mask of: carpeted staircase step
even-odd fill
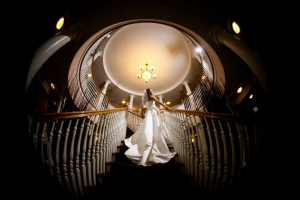
[[[178,154],[167,163],[163,164],[156,164],[152,166],[143,166],[135,164],[126,157],[125,153],[128,148],[122,141],[120,146],[117,147],[117,152],[113,154],[112,161],[106,163],[106,173],[97,176],[97,180],[98,182],[97,187],[90,190],[96,197],[98,193],[102,195],[113,195],[117,198],[128,197],[132,194],[135,198],[138,193],[142,195],[148,193],[147,198],[150,193],[154,197],[163,195],[167,198],[172,196],[177,199],[176,192],[178,191],[186,193],[188,192],[192,192],[194,186],[193,182],[193,178],[182,173],[184,169],[184,165],[178,162]],[[174,152],[173,147],[169,147],[170,151]],[[114,191],[120,191],[117,193]]]
[[[129,159],[127,157],[124,153],[115,152],[117,153],[113,153],[112,156],[112,162],[120,162],[132,164],[133,162]],[[177,160],[178,162],[179,157],[178,159],[178,154],[176,154],[173,159],[172,159],[167,163],[176,163]]]
[[[170,163],[164,164],[158,164],[151,166],[143,166],[137,165],[133,163],[117,162],[112,162],[106,163],[106,172],[116,174],[122,175],[123,174],[127,174],[133,177],[146,176],[156,176],[157,174],[161,174],[161,176],[173,176],[179,174],[181,170],[182,165],[173,161],[168,162]]]
[[[117,146],[117,152],[120,153],[124,153],[127,152],[125,151],[129,149],[128,148],[124,143],[124,142],[123,140],[120,146]],[[174,147],[170,146],[169,147],[170,152],[174,152]]]
[[[128,159],[126,155],[124,153],[120,153],[116,152],[117,153],[113,153],[112,156],[112,162],[121,162],[131,164],[132,162],[132,161]]]
[[[122,146],[117,146],[117,152],[120,153],[125,153],[128,149],[128,147],[124,145],[120,145]]]
[[[102,184],[98,184],[96,188],[93,189],[94,196],[100,196],[96,194],[104,195],[104,196],[108,195],[115,198],[135,198],[135,199],[155,197],[155,199],[166,198],[173,198],[177,199],[179,196],[183,195],[187,198],[189,196],[194,197],[195,192],[193,182],[193,178],[182,174],[171,177],[165,178],[158,175],[155,176],[133,177],[127,174],[120,175],[120,174],[117,175],[113,173],[107,173],[99,176],[98,181],[100,178]]]
[[[188,196],[194,197],[195,193],[195,187],[193,183],[193,177],[187,176],[183,174],[178,174],[168,177],[162,177],[160,173],[155,176],[145,176],[133,177],[129,175],[125,174],[121,175],[112,173],[107,173],[98,178],[101,179],[102,184],[98,184],[97,189],[94,189],[94,193],[99,193],[102,195],[112,195],[116,198],[120,197],[127,198],[140,198],[145,197],[147,198],[151,196],[155,197],[156,200],[162,197],[167,198],[173,198],[177,199],[179,196],[184,195],[184,197],[188,198]]]
[[[171,176],[166,176],[160,173],[156,174],[147,175],[145,174],[142,176],[131,176],[128,174],[118,174],[118,175],[114,173],[107,173],[105,174],[99,175],[98,179],[99,185],[105,186],[112,185],[110,186],[126,187],[127,184],[131,184],[130,188],[132,186],[138,187],[140,183],[141,184],[145,185],[154,184],[157,186],[171,186],[176,187],[176,185],[180,186],[182,188],[190,187],[192,184],[192,180],[187,176],[182,174],[178,174]]]
[[[126,138],[128,138],[134,134],[134,131],[127,127],[126,134]]]

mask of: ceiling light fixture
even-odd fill
[[[145,67],[144,66],[140,66],[141,73],[136,75],[138,76],[137,77],[138,79],[142,78],[145,80],[146,84],[150,78],[154,79],[158,76],[156,74],[152,74],[152,73],[154,69],[154,68],[155,67],[151,66],[149,71],[148,66],[148,65],[146,62]]]
[[[58,21],[56,25],[56,29],[59,30],[61,29],[64,24],[64,17],[61,17]]]
[[[195,48],[195,51],[200,54],[203,50],[202,47],[199,46]]]
[[[243,89],[242,87],[239,87],[237,91],[237,93],[241,93]]]
[[[234,33],[239,34],[240,32],[240,28],[238,24],[234,21],[232,23],[232,28],[234,32]]]
[[[52,82],[51,81],[50,86],[52,89],[55,89],[55,84]]]

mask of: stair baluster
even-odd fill
[[[209,143],[210,167],[210,171],[208,185],[208,190],[211,191],[215,180],[215,152],[213,142],[213,132],[211,130],[211,126],[210,119],[206,118],[204,118],[204,119],[207,129]]]
[[[62,159],[63,175],[64,185],[65,185],[70,195],[73,195],[73,192],[70,183],[68,171],[67,166],[67,157],[68,141],[69,135],[71,123],[72,123],[72,120],[69,120],[66,131],[64,135],[64,139],[63,152]]]
[[[93,115],[91,118],[92,124],[89,132],[87,136],[88,138],[87,147],[86,162],[87,180],[87,184],[88,186],[92,186],[93,185],[92,174],[91,158],[92,154],[92,142],[94,138],[95,133],[94,132],[95,126],[96,128],[98,124],[96,121],[96,123],[94,122],[95,118]]]
[[[52,124],[51,129],[49,134],[49,138],[47,146],[47,153],[48,165],[51,177],[55,177],[54,166],[55,168],[55,166],[52,154],[52,143],[54,130],[56,122],[57,121],[53,121]]]
[[[72,189],[74,193],[74,196],[79,196],[79,195],[76,182],[76,178],[74,172],[74,160],[73,162],[75,151],[74,153],[75,141],[77,130],[78,123],[79,121],[79,117],[78,119],[77,117],[76,122],[73,128],[72,139],[71,139],[69,155],[69,163],[70,177]]]
[[[226,138],[225,132],[223,126],[223,124],[221,120],[218,120],[220,126],[222,139],[223,153],[224,156],[223,161],[223,174],[221,179],[222,179],[220,191],[220,194],[223,194],[225,190],[227,184],[228,168],[228,154]]]
[[[83,190],[81,174],[80,167],[80,154],[81,150],[80,146],[81,142],[82,134],[84,130],[86,118],[83,118],[80,129],[77,142],[75,161],[75,166],[76,176],[79,192],[80,196],[82,196],[84,195]]]
[[[62,129],[64,122],[65,121],[61,121],[60,124],[57,134],[56,148],[55,151],[55,161],[56,175],[58,182],[62,189],[63,187],[64,189],[64,185],[63,182],[61,178],[60,159],[60,142],[62,133]]]
[[[100,121],[101,123],[100,118],[97,118],[97,121],[95,131],[93,135],[93,139],[91,158],[91,180],[92,180],[90,184],[90,185],[95,186],[96,186],[97,167],[96,166],[96,152],[98,136],[100,133],[99,134]]]
[[[212,191],[216,194],[219,190],[219,185],[220,187],[222,165],[221,161],[222,157],[221,152],[222,152],[220,144],[218,132],[217,127],[218,122],[217,124],[215,121],[215,119],[211,119],[212,125],[213,125],[213,129],[216,147],[217,156],[216,171],[215,181],[211,190]]]

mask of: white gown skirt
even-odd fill
[[[139,128],[130,138],[125,139],[125,144],[129,149],[124,154],[133,162],[139,165],[148,166],[159,163],[166,163],[175,156],[176,152],[170,152],[167,144],[171,144],[171,139],[165,126],[160,115],[160,113],[156,106],[154,100],[147,103],[151,105],[147,107],[144,119]]]

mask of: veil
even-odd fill
[[[146,104],[147,101],[148,103],[148,95],[147,90],[146,88],[143,92],[143,94],[141,104],[141,110],[143,110],[145,108]]]

